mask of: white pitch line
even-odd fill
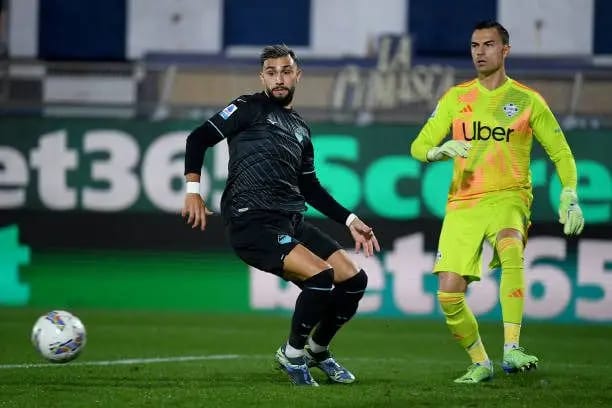
[[[0,369],[25,368],[61,367],[62,366],[102,366],[121,365],[144,364],[149,364],[171,362],[183,362],[209,360],[227,360],[240,358],[241,356],[233,354],[229,354],[225,355],[215,355],[193,356],[164,357],[162,358],[140,358],[98,361],[71,362],[66,364],[56,363],[14,364],[8,364],[0,365]]]
[[[273,355],[262,354],[250,355],[226,354],[219,354],[217,355],[183,356],[151,358],[138,358],[98,361],[69,362],[64,364],[58,363],[40,363],[8,364],[0,365],[0,369],[40,368],[53,367],[80,366],[103,366],[124,365],[147,364],[199,361],[214,360],[230,360],[242,358],[249,359],[267,359],[273,362]],[[383,358],[369,357],[353,357],[347,356],[342,360],[354,361],[358,361],[370,363],[381,363],[385,362],[396,363],[401,363],[408,362],[412,364],[430,365],[451,365],[458,364],[463,360],[458,358],[444,361],[428,358],[416,358],[412,356],[382,357]],[[551,362],[541,362],[542,367],[549,366],[571,368],[592,368],[609,367],[609,364],[559,362],[555,361]]]

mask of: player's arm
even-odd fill
[[[312,143],[309,141],[305,148],[302,166],[302,172],[298,179],[300,191],[304,197],[307,203],[331,219],[347,226],[355,241],[355,250],[363,249],[366,256],[373,255],[374,250],[380,251],[380,247],[371,227],[367,225],[355,215],[335,200],[324,187],[320,184],[314,168],[314,156]]]
[[[213,214],[206,207],[203,199],[200,194],[200,181],[201,171],[207,149],[213,146],[220,141],[237,133],[249,126],[257,114],[257,105],[253,102],[248,101],[247,97],[239,97],[229,105],[217,113],[190,133],[186,140],[185,163],[186,193],[184,205],[181,214],[193,228],[199,227],[204,231],[206,224],[206,215]]]
[[[575,160],[567,141],[556,119],[546,103],[541,97],[537,96],[534,99],[534,108],[530,123],[536,138],[542,146],[553,163],[562,186],[559,208],[559,222],[564,225],[564,234],[569,235],[579,235],[584,226],[584,218],[578,203],[578,199],[576,191],[577,181],[577,170]]]
[[[452,123],[452,116],[450,90],[440,99],[435,109],[411,145],[411,155],[416,159],[423,162],[428,162],[451,159],[457,156],[466,157],[470,146],[467,142],[455,140],[450,140],[439,146],[438,146],[449,133]]]

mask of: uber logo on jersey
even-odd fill
[[[488,140],[491,138],[497,141],[504,141],[509,142],[510,134],[514,132],[514,129],[508,128],[506,129],[502,127],[494,127],[492,128],[483,123],[479,121],[472,121],[472,131],[470,136],[466,128],[466,124],[464,121],[461,126],[463,137],[466,141],[477,140]]]
[[[224,120],[226,120],[237,110],[237,106],[236,105],[232,103],[222,110],[219,114]]]

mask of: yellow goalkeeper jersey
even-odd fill
[[[555,165],[563,187],[576,188],[577,176],[574,158],[559,124],[543,98],[534,90],[509,78],[503,85],[493,90],[488,90],[476,79],[453,87],[440,99],[436,108],[412,144],[411,152],[416,159],[426,162],[428,151],[442,142],[449,134],[453,139],[470,142],[471,146],[467,158],[455,157],[453,175],[448,198],[450,204],[459,200],[479,199],[491,192],[520,190],[531,195],[530,157],[534,135]]]

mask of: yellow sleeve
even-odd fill
[[[437,146],[450,132],[452,121],[451,111],[449,107],[451,99],[449,96],[450,90],[438,101],[436,108],[419,133],[411,145],[411,155],[416,159],[423,162],[427,162],[427,152],[432,148]]]
[[[549,157],[555,166],[562,186],[575,189],[577,184],[577,169],[573,155],[565,137],[556,119],[545,101],[538,94],[534,98],[534,108],[530,123],[536,138],[543,147]]]

